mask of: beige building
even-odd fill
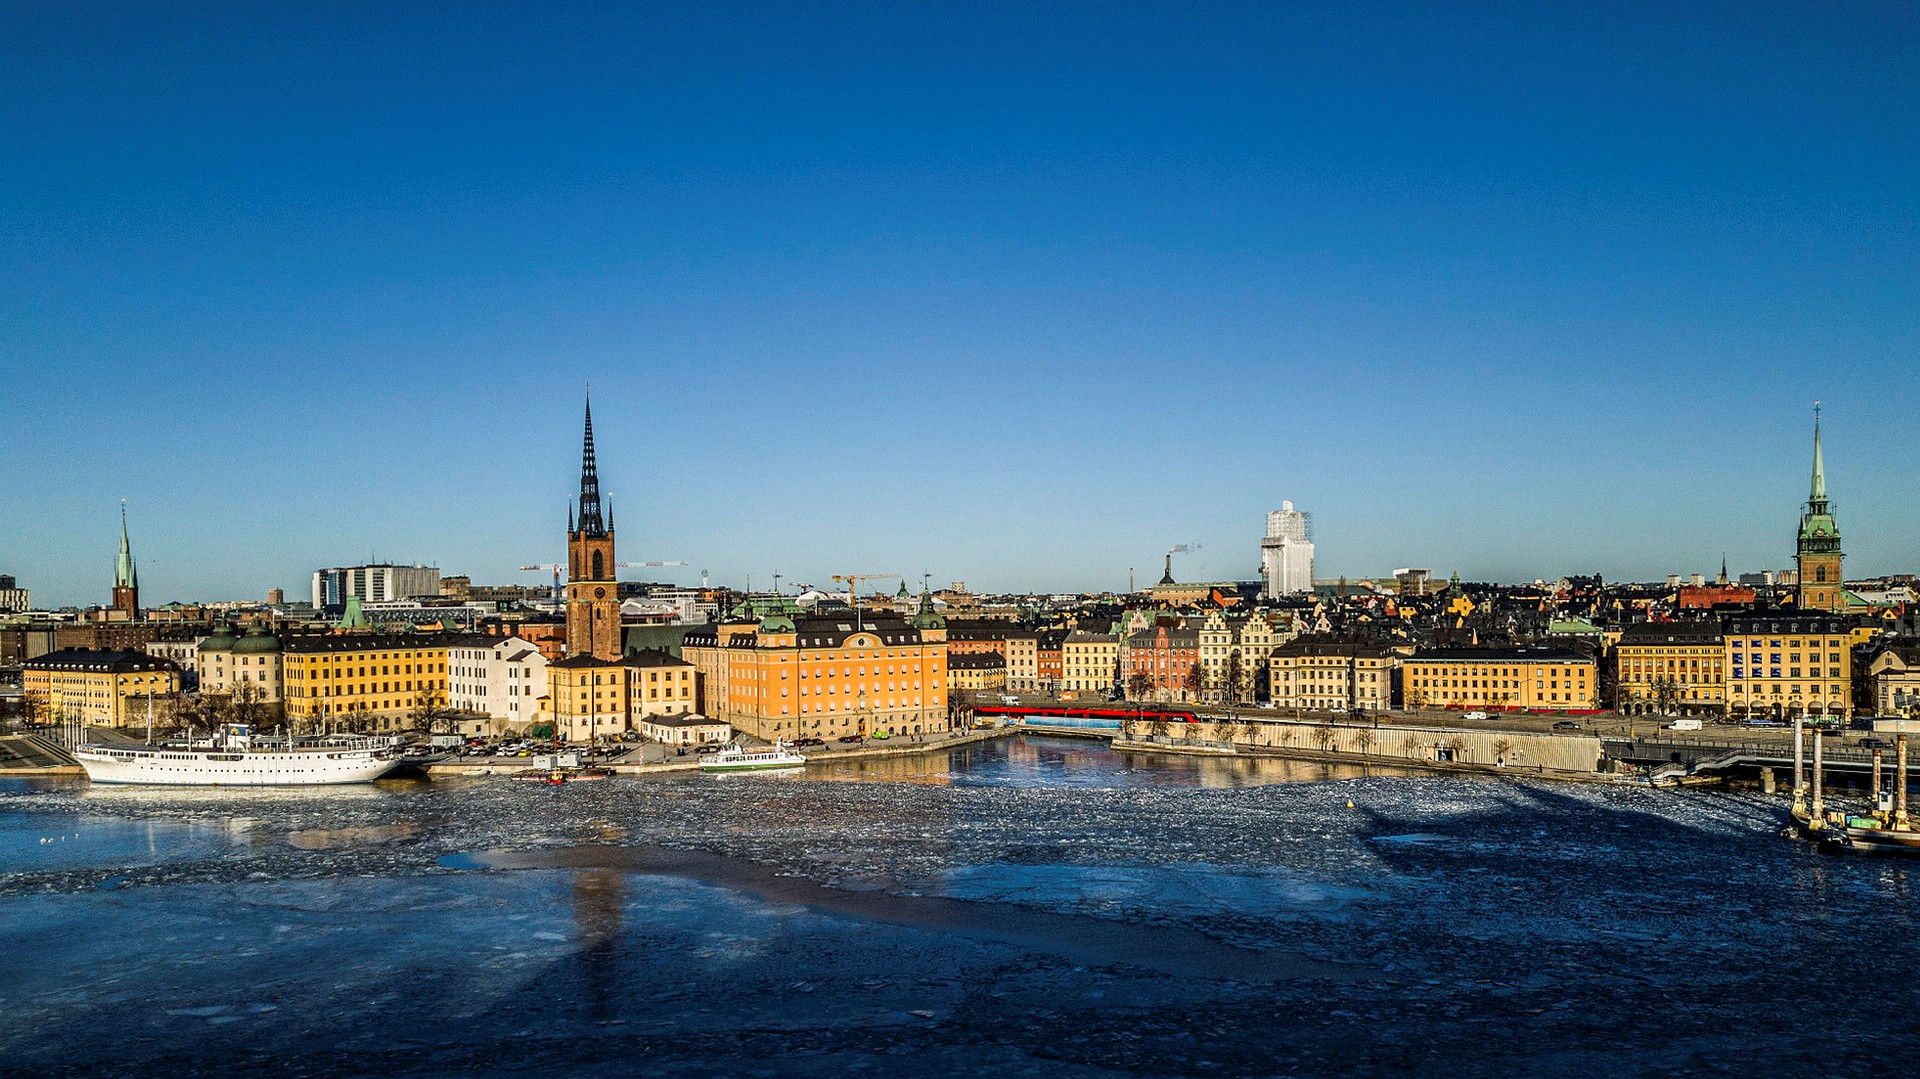
[[[180,689],[180,670],[170,661],[141,652],[72,649],[50,652],[22,663],[22,692],[43,708],[44,721],[76,720],[91,725],[122,727],[145,724],[153,699],[166,697]]]
[[[201,641],[197,649],[195,664],[201,693],[228,696],[254,693],[261,704],[277,706],[284,700],[284,660],[281,641],[264,627],[255,625],[237,636],[229,627],[222,627]]]
[[[1616,709],[1632,714],[1725,714],[1726,671],[1724,635],[1718,619],[1682,622],[1638,623],[1624,628],[1615,647],[1617,667]]]
[[[667,746],[682,747],[709,744],[724,744],[732,738],[732,729],[728,724],[702,715],[693,714],[677,716],[649,716],[637,720],[637,729],[646,738]]]
[[[1920,645],[1905,643],[1892,646],[1873,658],[1867,669],[1872,690],[1875,716],[1895,718],[1920,718]]]
[[[1208,614],[1199,630],[1199,657],[1203,681],[1202,699],[1211,702],[1245,702],[1253,699],[1257,682],[1268,669],[1268,659],[1279,638],[1265,615],[1230,616],[1217,610]]]
[[[1005,639],[1006,671],[1006,688],[1013,692],[1033,692],[1039,688],[1039,635],[1031,631],[1011,631]]]
[[[1269,663],[1269,688],[1271,704],[1280,709],[1378,712],[1392,707],[1393,677],[1398,658],[1389,648],[1327,639],[1299,638],[1272,648]]]
[[[1062,667],[1061,690],[1077,695],[1095,693],[1106,696],[1124,688],[1119,685],[1120,640],[1117,634],[1074,631],[1062,641]]]
[[[651,649],[626,653],[620,660],[609,660],[585,653],[548,664],[548,716],[555,724],[558,735],[568,741],[582,742],[635,729],[636,719],[687,715],[696,711],[699,699],[696,665],[658,650]]]

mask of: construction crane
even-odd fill
[[[905,580],[900,574],[857,574],[839,575],[832,575],[833,581],[847,583],[851,603],[856,615],[856,629],[864,629],[861,609],[858,600],[858,582],[865,580],[890,579]]]
[[[565,564],[534,564],[517,567],[519,571],[528,572],[550,571],[552,575],[553,600],[558,601],[562,599],[561,575],[567,568]],[[615,568],[661,567],[686,566],[687,562],[675,560],[666,561],[614,562]]]

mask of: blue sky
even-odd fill
[[[1251,578],[1264,513],[1288,498],[1316,514],[1320,575],[1377,575],[1410,564],[1487,580],[1597,571],[1618,578],[1787,565],[1808,464],[1810,402],[1825,401],[1830,482],[1854,575],[1912,569],[1920,489],[1910,450],[1920,288],[1920,14],[1902,4],[1460,5],[311,5],[13,5],[0,14],[0,466],[0,566],[51,604],[105,601],[121,497],[128,498],[147,601],[302,593],[312,568],[382,556],[496,581],[535,580],[515,565],[559,559],[587,381],[624,557],[687,559],[681,579],[824,581],[831,572],[926,572],[987,590],[1119,588],[1177,542],[1202,545],[1175,563],[1180,578]]]

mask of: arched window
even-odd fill
[[[604,564],[602,552],[595,550],[592,556],[592,580],[602,580]]]

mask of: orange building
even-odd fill
[[[772,612],[754,622],[742,618],[691,631],[682,643],[682,654],[698,671],[702,712],[766,740],[814,737],[829,739],[850,735],[929,733],[949,729],[945,621],[931,612],[930,598],[923,596],[921,612],[909,620],[890,614],[857,614],[851,611],[792,616]]]

